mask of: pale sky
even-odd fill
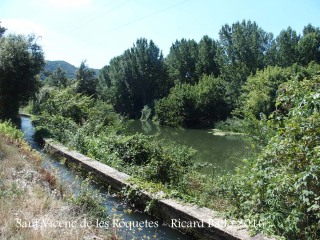
[[[164,57],[168,54],[170,47],[175,40],[184,38],[199,41],[205,34],[217,40],[219,31],[224,24],[231,24],[244,19],[254,21],[265,31],[278,35],[280,31],[290,26],[300,34],[304,26],[309,23],[320,28],[320,0],[194,0],[27,0],[0,0],[0,17],[1,25],[8,29],[7,33],[34,34],[39,37],[36,42],[43,47],[46,60],[64,60],[78,67],[82,60],[86,60],[90,68],[101,68],[109,63],[110,59],[121,54],[127,49],[131,47],[138,38],[143,37],[153,41],[163,51]]]

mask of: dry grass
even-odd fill
[[[79,213],[76,208],[65,201],[61,193],[57,195],[57,180],[55,176],[44,169],[42,169],[39,163],[39,156],[22,144],[10,141],[6,138],[0,136],[0,235],[0,239],[32,239],[36,240],[59,239],[118,239],[108,230],[92,227],[83,227],[83,222],[86,217],[86,213]]]

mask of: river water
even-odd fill
[[[208,162],[213,166],[206,166],[203,171],[204,172],[210,174],[212,171],[221,173],[224,172],[233,171],[236,166],[240,164],[242,159],[249,154],[246,144],[239,135],[233,135],[217,136],[213,134],[211,129],[204,130],[202,129],[191,129],[175,128],[164,126],[160,126],[148,121],[143,121],[135,120],[129,126],[129,132],[134,133],[141,133],[146,135],[157,134],[157,139],[163,139],[166,141],[171,141],[194,148],[197,152],[195,156],[195,161],[202,163]]]
[[[129,228],[123,227],[117,229],[118,234],[122,235],[123,239],[150,239],[169,240],[184,239],[188,240],[193,239],[176,230],[169,227],[161,221],[154,218],[143,212],[138,211],[131,208],[114,194],[108,194],[108,190],[92,182],[89,187],[98,191],[101,196],[105,199],[105,206],[110,214],[110,217],[119,219],[125,223],[135,222],[137,221],[158,222],[159,227],[135,229],[130,230]],[[51,171],[56,172],[60,179],[60,181],[66,183],[67,186],[76,193],[81,183],[84,179],[80,174],[51,156],[43,152],[42,148],[33,140],[34,128],[29,118],[25,117],[21,117],[21,129],[24,133],[24,137],[30,145],[42,155],[43,161],[43,166]],[[133,211],[126,211],[129,209]]]

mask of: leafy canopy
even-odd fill
[[[170,85],[167,80],[167,75],[162,54],[158,47],[151,41],[142,38],[137,40],[133,47],[125,51],[122,55],[112,59],[109,65],[104,68],[100,77],[100,81],[105,87],[107,93],[111,101],[117,112],[135,118],[139,118],[142,110],[145,105],[151,104],[154,100],[162,97],[167,94]]]
[[[35,37],[33,36],[26,37],[21,35],[8,35],[8,36],[0,38],[0,118],[15,118],[20,106],[27,103],[29,99],[33,97],[38,90],[39,84],[37,76],[44,65],[44,58],[42,50],[35,42]]]

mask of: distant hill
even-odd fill
[[[71,64],[65,61],[60,60],[58,61],[51,61],[47,60],[46,63],[45,68],[45,72],[52,72],[59,66],[66,72],[67,78],[72,79],[76,78],[75,77],[75,74],[78,69],[78,68]],[[98,75],[99,77],[100,70],[98,69],[93,69],[95,72],[97,77]]]
[[[65,71],[67,75],[67,77],[72,79],[75,78],[75,74],[78,68],[71,64],[65,61],[48,61],[48,60],[46,61],[45,70],[47,72],[53,72],[55,69],[59,67]]]

